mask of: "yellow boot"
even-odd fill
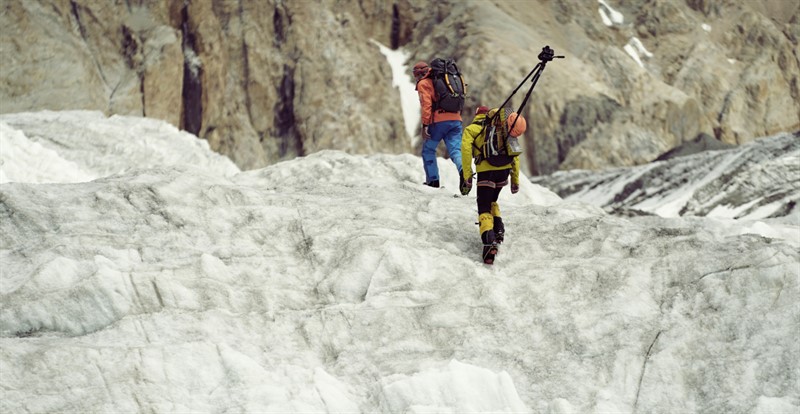
[[[490,213],[483,213],[479,215],[479,219],[481,239],[483,243],[483,248],[482,257],[485,264],[493,264],[494,258],[498,251],[493,228],[494,222],[494,216]]]

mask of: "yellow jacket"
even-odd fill
[[[467,180],[472,177],[472,163],[473,159],[479,156],[480,152],[479,148],[483,145],[485,137],[485,129],[482,133],[482,121],[486,118],[486,114],[477,114],[472,123],[463,129],[461,146],[462,160],[462,170],[464,179]],[[519,185],[519,175],[520,165],[519,156],[513,157],[513,161],[507,165],[499,166],[493,166],[488,161],[484,160],[476,165],[477,172],[497,170],[511,169],[511,183],[515,185]],[[467,157],[466,154],[471,154],[471,157]]]

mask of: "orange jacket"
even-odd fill
[[[416,88],[419,96],[421,108],[421,120],[423,125],[431,125],[429,124],[445,121],[462,121],[461,113],[447,112],[441,110],[433,111],[432,108],[435,94],[432,78],[425,78],[417,82]]]

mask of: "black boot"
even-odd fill
[[[498,251],[498,246],[495,238],[495,234],[493,230],[489,230],[480,235],[483,243],[483,251],[482,256],[484,263],[489,264],[493,264],[496,255]]]
[[[498,251],[498,247],[496,243],[489,245],[483,245],[483,260],[485,264],[493,264],[495,258]]]
[[[424,184],[435,188],[439,188],[440,187],[439,180],[432,180],[434,181],[424,183]]]
[[[501,217],[494,217],[493,227],[495,232],[495,240],[498,244],[502,244],[504,240],[504,234],[505,234],[503,221]]]

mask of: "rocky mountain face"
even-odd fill
[[[357,2],[321,1],[117,1],[113,5],[104,0],[38,1],[5,1],[0,42],[4,57],[11,63],[2,65],[2,112],[48,109],[98,109],[110,114],[140,115],[166,120],[209,141],[213,149],[227,155],[243,168],[253,168],[330,147],[360,153],[408,151],[401,111],[396,110],[399,94],[385,78],[391,69],[370,38],[388,43],[393,4],[378,0]]]
[[[463,115],[467,123],[477,104],[499,105],[534,67],[541,47],[548,45],[567,58],[549,63],[523,112],[529,121],[523,166],[531,176],[563,169],[640,165],[703,133],[727,144],[741,144],[765,135],[800,129],[800,66],[797,52],[800,33],[800,5],[787,1],[739,2],[731,0],[648,0],[639,2],[564,0],[519,2],[515,1],[338,0],[298,1],[127,0],[111,2],[95,0],[5,0],[0,18],[0,113],[40,110],[95,109],[110,114],[139,115],[162,119],[208,140],[211,148],[230,157],[241,168],[250,169],[324,149],[338,149],[354,153],[413,151],[404,130],[398,90],[391,85],[391,68],[372,40],[411,52],[410,63],[438,56],[455,57],[468,80],[470,95]],[[529,86],[525,84],[510,102],[518,107]]]

